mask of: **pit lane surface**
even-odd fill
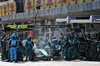
[[[32,61],[24,62],[17,62],[19,63],[11,62],[5,62],[1,61],[1,57],[0,59],[0,66],[100,66],[100,62],[98,61],[82,61],[78,60],[66,61],[65,60],[59,61],[36,61],[30,62]]]

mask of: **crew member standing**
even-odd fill
[[[26,43],[26,62],[29,56],[29,59],[31,62],[32,58],[32,49],[34,45],[34,44],[31,40],[31,39],[30,35],[27,39],[28,41]]]
[[[17,61],[17,50],[16,46],[17,46],[16,34],[12,34],[12,38],[13,39],[9,40],[8,45],[10,49],[10,56],[11,56],[10,60],[11,62],[15,60],[16,63]],[[14,58],[13,60],[13,56],[14,54]]]

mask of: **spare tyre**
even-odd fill
[[[88,49],[88,44],[85,42],[81,42],[78,46],[79,51],[84,52]]]

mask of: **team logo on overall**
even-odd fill
[[[16,41],[13,40],[12,43],[14,46],[16,43]]]

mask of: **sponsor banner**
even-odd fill
[[[8,5],[5,5],[5,15],[8,15],[8,9],[9,11],[8,6],[10,5],[6,4]]]
[[[62,0],[63,2],[63,6],[68,5],[69,1],[68,3],[68,0]]]
[[[55,0],[50,0],[50,6],[51,8],[55,7]]]
[[[2,6],[0,6],[0,17],[2,14],[2,9],[1,11]]]
[[[37,5],[38,7],[39,1],[40,0],[34,0],[34,10],[38,10],[36,8]]]
[[[56,6],[61,6],[62,2],[62,0],[56,0]]]
[[[76,0],[68,0],[70,1],[70,5],[75,4]]]
[[[39,3],[40,9],[44,9],[44,0],[39,0]]]
[[[16,3],[14,3],[16,2],[12,3],[11,10],[12,8],[12,13],[15,14],[16,12]]]
[[[50,6],[50,0],[45,0],[45,9],[48,9]]]
[[[31,12],[32,10],[33,12],[33,0],[29,0],[28,5],[28,6]]]
[[[83,0],[77,0],[77,3],[83,3]]]
[[[14,2],[15,3],[10,3],[9,6],[9,14],[15,14],[16,12],[16,3]]]
[[[10,2],[9,7],[9,14],[12,14],[12,7],[11,9],[12,5]]]
[[[5,5],[2,5],[2,15],[5,15]]]
[[[25,12],[28,12],[29,10],[29,5],[28,7],[29,2],[28,1],[30,0],[25,0]]]
[[[85,2],[91,2],[93,0],[85,0]]]

